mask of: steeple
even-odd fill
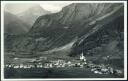
[[[83,55],[83,51],[80,56],[80,58],[81,60],[85,58]]]
[[[86,61],[84,54],[83,56],[83,51],[80,56],[80,60],[85,61]]]

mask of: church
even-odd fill
[[[80,60],[85,62],[86,60],[85,55],[84,57],[83,52],[80,56]]]

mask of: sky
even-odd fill
[[[35,3],[36,4],[32,3],[9,3],[5,5],[5,10],[10,12],[14,14],[22,13],[23,12],[31,7],[36,6],[34,5],[39,5],[46,10],[51,11],[53,13],[59,12],[62,8],[72,3],[43,3],[39,4]]]
[[[43,3],[45,4],[40,4],[40,6],[49,11],[54,12],[52,13],[57,12],[61,10],[62,10],[62,8],[72,3],[48,3],[50,4]]]

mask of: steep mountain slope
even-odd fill
[[[79,25],[87,24],[85,23],[89,22],[95,18],[98,18],[99,16],[103,16],[103,15],[108,13],[112,11],[116,7],[121,4],[108,4],[110,3],[104,4],[96,4],[98,3],[93,4],[83,3],[85,4],[81,3],[76,3],[78,4],[72,4],[63,8],[61,12],[50,15],[45,16],[38,18],[34,26],[33,27],[33,32],[36,28],[37,26],[39,30],[39,28],[50,26],[49,25],[54,23],[57,22],[59,22],[56,24],[60,24],[59,23],[63,25],[70,26],[70,28],[75,27],[77,26],[76,25],[80,26]],[[76,27],[78,28],[79,28],[81,27]]]
[[[110,50],[111,49],[106,49],[110,46],[111,46],[113,50],[116,49],[118,43],[120,43],[119,45],[119,49],[124,49],[121,47],[123,44],[123,38],[122,40],[123,34],[123,20],[123,4],[105,3],[99,4],[101,3],[92,3],[94,4],[86,3],[78,3],[74,4],[74,3],[70,5],[63,8],[59,13],[49,14],[44,16],[40,16],[32,27],[28,34],[24,37],[20,38],[22,40],[17,41],[14,43],[13,44],[12,50],[16,50],[20,52],[33,52],[31,51],[38,52],[42,52],[65,46],[73,41],[74,45],[69,48],[69,49],[72,47],[70,55],[73,56],[78,55],[83,52],[84,52],[85,55],[90,49],[90,51],[99,46],[99,47],[105,44],[106,50],[106,54],[108,50],[111,52]],[[111,30],[116,30],[112,32]],[[103,47],[102,49],[99,50],[103,50]],[[91,54],[91,52],[88,53]],[[114,52],[113,52],[114,54],[116,53]],[[118,51],[121,52],[123,51]]]
[[[3,31],[7,34],[12,34],[16,35],[23,34],[28,32],[29,25],[24,22],[17,17],[17,16],[5,11],[4,14],[4,30],[6,31]]]
[[[100,21],[100,24],[99,22],[95,24],[95,25],[92,30],[88,30],[90,31],[86,34],[84,34],[78,38],[78,40],[74,44],[72,48],[72,51],[70,55],[72,56],[81,54],[83,52],[88,58],[88,56],[90,57],[91,55],[91,60],[93,60],[93,62],[100,64],[104,64],[104,63],[108,64],[112,64],[114,67],[119,66],[119,67],[123,67],[124,49],[123,51],[124,47],[124,30],[123,32],[124,26],[124,18],[123,13],[120,13],[124,11],[119,11],[117,12],[111,16],[107,18],[105,18],[105,20]],[[106,59],[110,59],[108,60],[106,62]]]
[[[64,8],[63,9],[61,12],[50,15],[43,16],[39,17],[33,26],[29,33],[30,36],[37,37],[42,37],[47,38],[47,41],[49,41],[49,44],[45,44],[51,48],[62,46],[68,43],[78,36],[80,35],[81,36],[83,32],[89,33],[88,32],[88,30],[91,30],[93,26],[96,22],[94,20],[98,19],[98,18],[102,20],[102,16],[104,18],[106,16],[110,14],[110,16],[112,12],[114,13],[116,13],[112,11],[116,10],[114,11],[118,10],[119,7],[120,9],[120,4],[84,4],[78,3],[80,4],[72,4]],[[92,27],[87,26],[90,24],[91,25],[92,23]]]
[[[45,10],[41,7],[38,5],[34,5],[36,6],[31,7],[25,11],[19,14],[16,15],[19,16],[22,20],[26,22],[30,25],[32,26],[37,18],[42,15],[45,15],[51,13],[50,11]]]

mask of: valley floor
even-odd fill
[[[85,64],[83,64],[87,62],[81,62],[78,58],[70,57],[64,54],[58,53],[54,54],[48,54],[41,56],[38,58],[25,58],[11,57],[9,60],[7,64],[7,67],[5,64],[4,72],[5,78],[43,78],[41,79],[46,78],[123,78],[123,70],[120,69],[120,70],[113,68],[109,66],[100,64],[101,65],[92,64],[88,62]],[[42,64],[38,69],[37,67],[36,69],[34,61],[38,67],[38,63],[40,66],[40,62]],[[33,66],[28,68],[20,67],[18,66],[27,66],[25,65]],[[112,69],[112,71],[119,71],[116,73],[111,73],[109,69]],[[107,69],[106,73],[102,73],[104,72],[100,70],[104,70]],[[68,65],[63,67],[64,64],[68,64]],[[52,69],[51,66],[47,66],[47,64],[50,65],[52,65]],[[78,64],[78,66],[74,66],[74,64]],[[87,61],[89,60],[91,59],[87,59]],[[72,65],[73,63],[73,66],[69,66]],[[55,65],[56,63],[57,65],[57,66]],[[63,64],[62,65],[62,66],[59,65]],[[7,61],[7,59],[5,60]],[[11,69],[10,67],[11,65]],[[57,58],[58,57],[60,58]],[[48,67],[45,67],[46,66]],[[88,66],[90,67],[87,67]],[[97,72],[99,73],[96,73]]]
[[[33,69],[28,68],[30,69],[17,68],[19,69],[10,68],[12,69],[5,69],[5,78],[12,78],[10,79],[15,78],[43,78],[41,79],[46,78],[124,78],[121,76],[116,76],[112,74],[101,74],[103,75],[99,74],[95,74],[92,72],[91,72],[89,68],[81,68],[75,67],[72,67],[68,68],[45,68],[41,69],[43,68],[39,69],[40,68],[36,69],[32,68]]]

